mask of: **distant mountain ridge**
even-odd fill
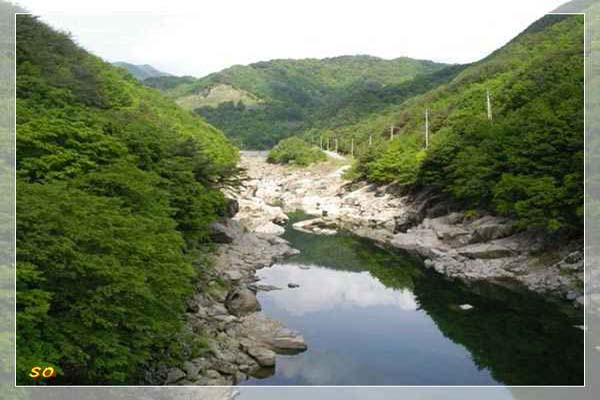
[[[437,72],[443,69],[448,65],[425,60],[419,60],[403,57],[389,60],[366,55],[348,55],[322,59],[278,59],[245,65],[236,65],[199,79],[187,77],[157,77],[146,80],[144,84],[163,91],[183,107],[194,111],[222,130],[240,146],[252,148],[270,148],[282,138],[302,132],[311,127],[322,117],[323,109],[354,102],[352,98],[384,89],[389,90],[395,86],[404,84],[417,77]],[[412,89],[405,93],[417,94]]]
[[[161,71],[148,64],[139,65],[123,62],[114,62],[113,65],[127,69],[131,74],[139,80],[142,81],[149,78],[162,77],[167,77],[172,76],[171,74]]]

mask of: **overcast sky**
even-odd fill
[[[150,64],[159,69],[177,75],[203,76],[233,65],[280,58],[320,58],[353,54],[367,54],[389,59],[401,56],[451,63],[465,63],[478,60],[504,44],[537,19],[561,5],[565,0],[294,0],[214,0],[210,1],[178,0],[108,0],[98,1],[68,0],[22,0],[18,3],[55,27],[71,32],[76,41],[85,48],[109,61],[123,61],[139,64]]]

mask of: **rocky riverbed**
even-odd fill
[[[471,280],[486,279],[500,282],[519,281],[533,291],[556,295],[573,302],[575,306],[583,305],[583,243],[566,243],[554,248],[545,247],[540,235],[517,232],[511,220],[494,216],[460,212],[449,200],[432,191],[408,194],[393,185],[353,184],[343,178],[343,172],[349,167],[344,160],[334,159],[306,168],[299,168],[268,164],[261,153],[244,153],[241,166],[247,169],[248,177],[245,188],[239,196],[240,211],[235,218],[257,232],[280,234],[283,230],[280,225],[287,218],[285,213],[299,209],[316,216],[313,220],[296,223],[295,228],[319,234],[333,234],[340,228],[374,240],[383,246],[405,250],[416,254],[423,258],[426,266],[450,277]]]
[[[304,351],[306,347],[303,337],[298,333],[269,318],[260,312],[260,305],[256,298],[256,291],[277,289],[259,285],[255,274],[258,269],[268,267],[279,259],[298,253],[286,241],[272,234],[251,232],[237,221],[224,220],[212,226],[213,239],[220,243],[214,258],[214,264],[204,273],[203,282],[199,283],[196,293],[188,302],[186,331],[190,333],[190,337],[200,338],[204,343],[202,354],[193,355],[191,349],[189,359],[177,368],[163,368],[155,373],[153,380],[169,385],[226,385],[237,384],[253,376],[269,376],[275,367],[275,354],[280,353],[291,354]],[[184,346],[192,347],[191,343],[184,343]]]
[[[283,234],[288,212],[301,210],[316,217],[293,225],[295,229],[316,234],[331,235],[342,229],[373,240],[381,246],[411,252],[421,257],[427,267],[447,276],[464,280],[518,281],[534,291],[556,295],[567,299],[579,308],[583,303],[583,252],[581,243],[569,243],[555,249],[543,248],[541,239],[535,235],[517,232],[510,220],[488,215],[470,215],[454,210],[451,203],[437,200],[432,193],[404,194],[396,187],[351,183],[343,178],[343,173],[348,167],[347,162],[339,157],[307,168],[298,168],[267,164],[264,155],[259,153],[243,153],[241,166],[247,170],[248,179],[231,204],[229,218],[212,225],[212,238],[220,244],[214,256],[214,264],[205,272],[195,294],[188,302],[186,330],[191,336],[205,341],[201,354],[190,353],[190,358],[177,368],[158,368],[147,382],[171,385],[223,385],[238,384],[251,377],[269,376],[274,371],[277,353],[290,354],[306,351],[307,345],[300,333],[287,328],[263,314],[256,297],[256,291],[282,289],[259,283],[256,273],[257,269],[269,267],[280,259],[299,253],[278,235]]]

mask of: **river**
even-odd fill
[[[278,355],[275,370],[267,373],[267,377],[249,379],[247,385],[583,385],[583,331],[576,326],[583,324],[581,313],[574,312],[571,307],[549,302],[540,295],[517,287],[483,282],[468,284],[451,280],[424,268],[420,260],[408,255],[381,249],[369,241],[344,233],[328,236],[314,235],[293,230],[290,224],[307,216],[298,213],[292,215],[284,236],[301,254],[259,271],[260,283],[278,286],[281,290],[258,293],[259,300],[265,314],[304,334],[308,347],[307,351],[297,355]],[[298,288],[288,288],[289,283],[298,284]],[[461,305],[471,305],[472,309],[461,309]]]

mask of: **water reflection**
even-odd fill
[[[342,308],[384,306],[390,306],[406,311],[417,310],[417,304],[414,294],[408,289],[395,290],[387,287],[375,278],[367,271],[358,272],[338,271],[314,265],[305,266],[295,263],[276,265],[267,270],[258,271],[261,282],[279,287],[287,287],[288,283],[300,284],[300,288],[296,290],[284,290],[274,294],[278,307],[284,308],[289,313],[296,316],[318,311],[324,311]]]
[[[265,313],[302,332],[309,346],[308,351],[297,356],[278,356],[275,374],[267,378],[250,380],[245,384],[296,385],[563,385],[581,384],[583,380],[583,332],[573,327],[582,323],[580,314],[566,313],[557,306],[530,292],[483,283],[469,285],[450,281],[421,267],[420,261],[405,255],[388,253],[366,241],[344,234],[324,237],[288,230],[284,236],[303,252],[280,264],[258,271],[263,283],[277,286],[283,289],[258,294]],[[465,303],[472,304],[475,308],[466,312],[456,306]],[[288,288],[288,283],[299,284],[300,288]]]

